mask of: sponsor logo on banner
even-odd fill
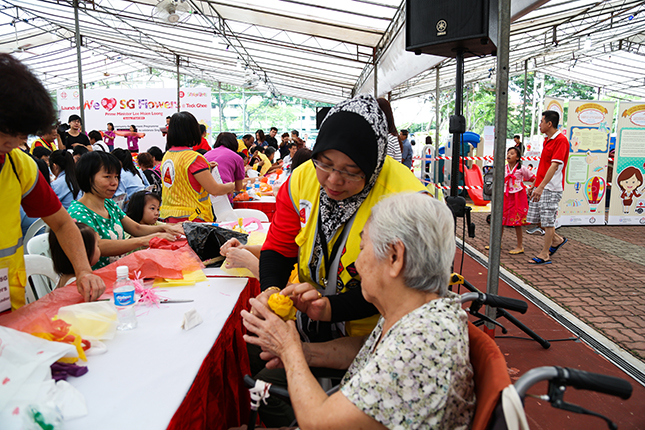
[[[312,207],[312,203],[306,200],[300,200],[299,205],[299,215],[300,219],[301,227],[304,228],[310,216]]]
[[[645,103],[640,105],[636,105],[631,108],[624,111],[621,116],[625,118],[629,118],[630,122],[631,122],[635,125],[640,126],[645,126]]]
[[[580,121],[584,124],[589,125],[594,125],[598,124],[603,121],[608,113],[608,109],[599,104],[595,103],[585,103],[576,108],[576,112]]]
[[[594,217],[590,217],[588,221],[589,221],[590,224],[595,224],[596,220],[596,218]]]
[[[640,218],[639,223],[641,224],[645,224],[645,217],[641,217],[643,218]]]
[[[64,91],[61,92],[61,97],[62,99],[66,99],[67,97],[67,93]]]

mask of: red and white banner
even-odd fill
[[[145,133],[145,137],[139,140],[140,151],[144,151],[153,146],[157,146],[165,151],[166,138],[162,133],[161,128],[165,128],[166,124],[165,118],[177,112],[177,93],[175,88],[144,88],[142,89],[93,89],[84,91],[84,103],[85,123],[84,128],[87,133],[92,130],[107,131],[107,123],[113,123],[116,130],[129,130],[131,125],[135,125],[138,132]],[[180,90],[181,111],[187,111],[192,113],[200,124],[205,124],[209,136],[211,121],[211,88],[185,88]],[[67,123],[70,115],[75,114],[80,115],[79,94],[78,89],[64,89],[57,92],[59,115],[61,123]],[[117,136],[114,143],[116,147],[127,148],[125,137]]]

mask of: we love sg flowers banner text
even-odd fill
[[[140,150],[144,151],[153,146],[158,146],[164,151],[167,139],[163,136],[161,129],[166,126],[165,118],[177,112],[177,96],[176,89],[169,88],[157,89],[145,88],[143,89],[96,89],[84,91],[84,102],[85,124],[84,128],[86,132],[93,130],[106,131],[108,122],[112,122],[116,130],[129,130],[131,125],[135,125],[138,131],[147,135],[139,141]],[[205,125],[209,132],[211,123],[211,92],[209,88],[188,88],[180,90],[180,111],[189,111],[195,116],[198,122]],[[78,89],[66,89],[57,91],[59,118],[62,123],[67,123],[69,116],[73,114],[80,114]],[[116,137],[115,142],[115,147],[126,148],[126,137]]]

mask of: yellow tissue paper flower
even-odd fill
[[[296,320],[296,309],[293,305],[293,301],[287,296],[283,295],[279,293],[275,293],[270,296],[268,300],[268,304],[270,308],[275,314],[279,316],[285,321],[292,320]]]

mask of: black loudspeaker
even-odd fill
[[[464,57],[483,56],[496,53],[498,38],[498,0],[406,0],[406,50],[419,54],[423,53],[447,57],[456,57],[458,48],[464,51]]]
[[[332,107],[317,107],[316,110],[316,129],[320,129],[322,123],[325,118],[329,112],[331,108]]]

